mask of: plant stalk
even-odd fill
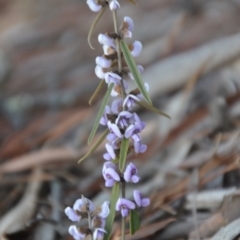
[[[126,221],[126,217],[122,217],[121,232],[121,240],[125,240],[125,233]],[[125,181],[123,181],[121,185],[122,189],[121,188],[122,194],[122,198],[125,198]]]

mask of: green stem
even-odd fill
[[[126,221],[126,217],[122,217],[121,233],[121,240],[125,240],[125,233]],[[122,197],[123,198],[125,198],[125,183],[124,179],[121,185]]]

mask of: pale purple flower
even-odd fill
[[[145,125],[145,123],[140,121],[141,122],[136,121],[135,124],[132,124],[126,129],[125,133],[125,137],[128,138],[132,138],[134,142],[135,141],[139,142],[141,139],[141,138],[138,134],[144,129]]]
[[[118,84],[116,84],[113,89],[111,93],[111,96],[115,97],[119,96],[119,91],[120,93],[122,88],[120,83]],[[128,86],[127,82],[124,80],[123,81],[123,85],[125,90],[127,90]]]
[[[123,217],[124,217],[128,216],[129,212],[129,210],[131,210],[135,209],[135,204],[131,201],[127,199],[123,198],[119,198],[116,204],[116,209],[117,211],[121,211],[122,218]]]
[[[131,38],[132,36],[132,32],[134,27],[133,20],[129,17],[125,16],[127,17],[124,17],[124,20],[120,28],[121,34],[122,34],[124,38]]]
[[[134,103],[137,101],[139,102],[140,100],[137,96],[132,94],[128,94],[124,100],[123,103],[123,107],[125,107],[125,106],[129,109],[131,110],[136,104]]]
[[[121,98],[117,99],[114,99],[111,105],[111,110],[114,114],[118,114],[122,109],[123,102]]]
[[[144,153],[147,149],[147,145],[143,144],[140,142],[134,141],[134,147],[135,153],[138,153],[136,154],[140,153]]]
[[[138,207],[145,207],[149,205],[150,203],[150,199],[148,198],[143,198],[141,193],[139,192],[141,191],[136,190],[135,189],[133,193],[134,199]]]
[[[105,186],[107,187],[111,187],[113,186],[115,182],[119,182],[120,181],[120,177],[118,173],[116,171],[116,166],[110,162],[106,162],[103,167],[103,171],[102,169],[104,180],[105,178]]]
[[[124,179],[126,182],[130,182],[137,183],[140,179],[140,178],[137,173],[138,173],[138,171],[135,165],[131,163],[129,163],[124,172]]]
[[[102,228],[96,228],[93,233],[93,240],[102,240],[104,238],[104,234],[108,232],[104,231],[106,230]]]
[[[134,57],[138,57],[140,54],[142,50],[142,46],[141,42],[137,41],[133,41],[135,42],[131,45],[130,46],[131,55]]]
[[[105,75],[105,82],[108,84],[112,83],[116,84],[120,84],[121,79],[122,79],[119,75],[112,72],[107,72]]]
[[[90,212],[92,211],[94,207],[92,202],[89,199],[83,198],[81,199],[76,200],[73,206],[73,208],[69,207],[68,206],[65,210],[65,213],[71,221],[76,222],[80,220],[81,218],[81,217],[77,212],[77,211],[82,212],[86,212],[87,208]]]
[[[73,225],[69,227],[68,231],[70,235],[72,235],[75,240],[81,240],[85,238],[86,236],[86,234],[80,232],[80,230],[75,226]]]
[[[100,208],[101,210],[102,211],[98,212],[97,216],[103,219],[107,218],[107,216],[108,216],[110,212],[109,205],[109,201],[104,201]],[[105,225],[105,222],[104,223]]]
[[[98,78],[100,79],[104,79],[105,77],[105,73],[103,69],[103,68],[98,65],[96,65],[95,69],[95,73]]]
[[[139,65],[137,65],[138,70],[140,74],[143,73],[144,70],[143,66]],[[129,72],[128,75],[130,79],[134,80],[134,78],[131,72]]]
[[[110,46],[108,47],[112,47],[116,49],[115,40],[107,35],[105,34],[99,34],[98,36],[98,40],[100,44]]]
[[[97,216],[94,216],[92,219],[92,227],[95,228],[104,228],[106,223],[106,218],[101,218]]]
[[[127,111],[123,111],[119,113],[117,118],[115,122],[118,126],[119,125],[122,129],[129,126],[130,120],[132,118],[133,114]]]
[[[108,59],[103,56],[99,56],[95,58],[97,59],[95,60],[97,65],[98,65],[103,68],[109,68],[111,66],[112,60]]]
[[[112,11],[120,8],[120,5],[118,1],[116,0],[111,0],[110,4],[109,5],[110,10],[112,10]]]
[[[102,9],[102,5],[97,4],[95,0],[87,0],[87,3],[90,9],[94,12],[98,12]]]
[[[105,144],[105,146],[107,151],[108,152],[103,155],[104,159],[108,161],[113,160],[116,158],[116,154],[115,154],[113,146],[108,143]]]
[[[123,136],[120,130],[116,124],[112,123],[109,121],[108,121],[107,125],[110,131],[110,133],[112,133],[116,135],[116,137],[117,137],[121,139]]]
[[[111,114],[111,110],[109,106],[107,105],[106,105],[104,113],[100,120],[100,124],[104,126],[106,126],[108,122],[108,118],[107,115],[110,114]]]
[[[115,53],[116,52],[116,48],[112,46],[104,45],[103,44],[103,49],[104,55],[110,55]]]

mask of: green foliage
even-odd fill
[[[124,40],[121,40],[120,43],[121,49],[123,53],[124,57],[125,60],[130,70],[131,71],[135,81],[140,91],[147,102],[151,105],[152,105],[152,103],[149,95],[143,83],[143,81],[140,74],[138,69],[132,56],[129,50],[128,46]]]
[[[107,128],[104,133],[102,135],[93,146],[78,162],[79,163],[80,163],[88,157],[93,153],[94,153],[94,152],[105,139],[107,135],[109,132],[109,131]]]
[[[98,113],[96,118],[92,129],[88,139],[88,143],[89,145],[92,141],[94,137],[96,132],[99,125],[99,122],[104,112],[106,106],[110,97],[111,92],[114,86],[114,85],[112,82],[108,87],[108,89],[104,97],[102,102]]]
[[[169,115],[162,111],[158,109],[144,101],[136,101],[137,104],[145,108],[146,108],[151,111],[158,114],[166,117],[170,119],[171,119]]]
[[[115,209],[116,203],[119,197],[120,188],[120,184],[119,183],[115,183],[112,189],[110,203],[110,212],[107,218],[106,222],[105,229],[107,232],[104,237],[104,240],[109,240],[111,235],[112,227],[114,221],[115,215]]]
[[[128,152],[129,143],[129,139],[123,138],[121,144],[120,150],[119,161],[119,168],[122,173],[125,167],[126,161],[126,160]]]
[[[129,222],[130,226],[130,232],[132,236],[140,227],[140,221],[139,216],[136,210],[131,210],[130,213],[130,218]]]

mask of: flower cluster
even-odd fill
[[[142,141],[140,134],[145,127],[145,123],[140,118],[133,110],[136,102],[140,101],[143,97],[139,90],[137,89],[127,92],[128,88],[127,79],[134,79],[132,74],[124,60],[119,59],[119,50],[117,47],[117,42],[119,39],[132,38],[132,34],[134,27],[133,21],[130,17],[126,16],[117,32],[111,33],[99,34],[98,39],[103,48],[103,55],[96,57],[95,75],[100,79],[104,79],[107,85],[113,84],[114,86],[110,96],[115,97],[115,98],[110,106],[106,106],[105,111],[100,121],[100,124],[107,127],[109,131],[107,138],[108,141],[105,146],[106,150],[103,157],[106,161],[103,166],[102,172],[105,182],[105,187],[113,187],[114,183],[122,181],[136,183],[140,180],[136,166],[132,163],[128,164],[123,172],[120,171],[117,166],[121,143],[123,139],[129,139],[130,145],[129,152],[142,153],[146,151],[147,147]],[[134,202],[124,198],[119,198],[116,205],[116,210],[121,212],[122,216],[126,217],[131,209],[135,209],[137,204],[138,207],[142,207],[146,206],[150,203],[148,198],[142,198],[140,191],[134,190]],[[140,54],[142,49],[142,45],[140,41],[135,41],[128,46],[130,52],[133,57],[138,57]],[[115,10],[120,7],[119,3],[113,0],[108,2],[111,10]],[[138,65],[137,67],[140,73],[144,70],[142,66]],[[145,87],[148,92],[148,84],[145,83]],[[119,61],[121,61],[121,70],[119,67]]]
[[[65,213],[72,222],[78,222],[82,219],[87,218],[88,220],[88,228],[79,228],[75,225],[71,225],[69,228],[69,234],[71,234],[75,240],[80,240],[84,239],[87,235],[92,234],[94,240],[102,240],[106,232],[104,228],[106,219],[110,211],[109,208],[109,202],[104,202],[101,206],[96,209],[95,210],[93,203],[88,199],[83,197],[80,199],[76,200],[76,201],[73,206],[73,208],[69,207],[65,208]]]

